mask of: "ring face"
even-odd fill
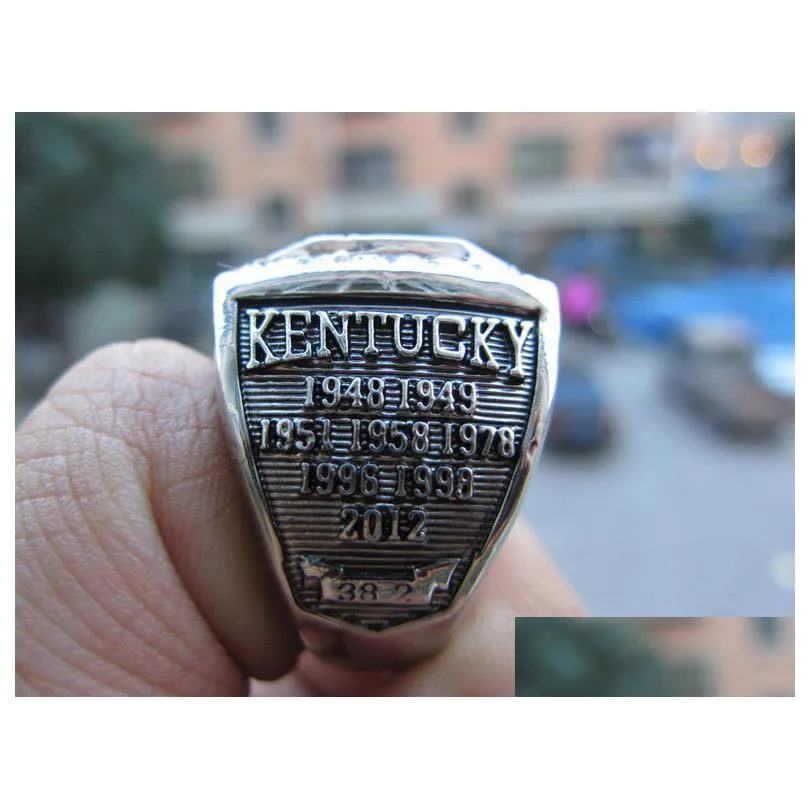
[[[542,442],[556,378],[559,315],[555,285],[524,275],[466,241],[377,235],[360,237],[315,237],[246,267],[220,275],[214,284],[217,356],[230,423],[250,489],[279,572],[297,609],[328,622],[372,634],[453,611],[469,594],[511,522],[533,458]]]

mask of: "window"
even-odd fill
[[[608,160],[608,171],[613,177],[630,178],[651,178],[664,176],[668,173],[672,146],[670,134],[666,132],[633,132],[616,135],[612,140]]]
[[[262,139],[270,141],[276,140],[281,136],[283,121],[283,114],[278,112],[256,112],[252,114],[255,128]]]
[[[767,617],[755,618],[750,620],[754,625],[755,632],[759,641],[763,646],[772,647],[777,646],[781,639],[781,622],[779,618]]]
[[[524,139],[516,144],[513,154],[513,164],[515,177],[517,182],[527,184],[542,182],[550,182],[562,179],[568,170],[569,146],[564,138],[555,136]]]
[[[453,214],[461,216],[472,216],[481,214],[484,208],[485,200],[485,194],[483,189],[479,186],[473,183],[463,183],[452,190],[450,205]]]
[[[293,205],[289,197],[282,195],[277,195],[266,198],[260,205],[260,214],[262,224],[268,229],[274,231],[282,231],[290,229],[293,224]]]
[[[480,112],[456,112],[451,113],[454,131],[462,135],[474,135],[482,130],[484,122],[484,113]]]
[[[167,161],[167,173],[170,192],[175,198],[191,200],[208,198],[212,192],[212,172],[208,161],[201,155],[186,154],[169,157]]]
[[[393,187],[395,183],[394,173],[395,163],[395,155],[392,149],[381,147],[348,150],[341,156],[340,167],[340,186],[346,190],[355,191],[371,191],[388,189]]]

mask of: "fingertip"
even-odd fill
[[[144,635],[164,633],[166,624],[177,629],[175,644],[190,632],[189,654],[192,658],[206,648],[214,661],[219,655],[210,644],[217,640],[243,674],[269,679],[278,677],[294,665],[301,643],[270,567],[221,426],[217,372],[211,359],[172,341],[146,340],[107,346],[92,353],[66,372],[52,387],[41,404],[20,427],[17,444],[18,514],[22,514],[23,533],[44,534],[59,554],[75,550],[77,573],[90,588],[89,600],[103,598],[112,618],[132,613],[133,598],[142,608],[137,620]],[[106,652],[111,657],[128,651],[111,628]],[[117,561],[113,579],[98,576],[111,559]],[[138,665],[151,666],[147,656],[137,653]],[[211,670],[210,662],[199,662],[198,669]],[[54,577],[64,576],[55,562]]]

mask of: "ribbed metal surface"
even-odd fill
[[[436,359],[431,352],[431,319],[440,311],[436,308],[386,306],[383,301],[358,303],[342,300],[338,306],[331,302],[285,305],[308,311],[324,310],[339,325],[338,311],[404,312],[401,341],[406,347],[414,344],[412,313],[427,315],[423,346],[416,358],[397,357],[390,323],[376,328],[377,359],[362,356],[367,342],[367,327],[350,320],[348,360],[334,350],[332,359],[313,358],[247,371],[251,339],[246,308],[279,307],[274,301],[241,302],[238,319],[238,349],[241,393],[255,464],[268,507],[284,551],[284,566],[299,605],[305,609],[327,613],[337,609],[319,604],[320,590],[316,583],[304,579],[298,560],[302,554],[342,566],[346,576],[374,580],[412,577],[414,568],[452,559],[460,560],[447,591],[437,594],[427,606],[354,603],[340,609],[341,618],[379,630],[449,606],[472,561],[487,540],[514,471],[531,407],[537,359],[537,330],[533,328],[522,349],[526,378],[519,382],[455,361]],[[339,541],[342,508],[352,505],[389,504],[426,510],[428,542],[391,541],[375,543]],[[478,394],[476,414],[404,414],[399,408],[402,378],[475,382]],[[396,498],[396,465],[420,465],[474,468],[474,496],[468,500]],[[304,408],[307,375],[322,379],[326,374],[344,378],[375,376],[384,379],[385,405],[381,410]],[[429,422],[429,449],[426,453],[352,452],[352,419],[417,420]],[[374,497],[301,494],[301,462],[375,464],[379,469],[379,491]],[[286,418],[331,419],[332,451],[288,452],[261,449],[262,420]],[[448,456],[444,450],[446,422],[470,423],[515,429],[515,454],[511,457],[467,458],[458,451]],[[487,340],[498,363],[508,369],[514,355],[507,337],[501,331]],[[275,319],[263,335],[267,345],[276,357],[284,353],[283,319]],[[454,310],[450,302],[440,310],[465,317],[516,317],[512,312]],[[318,326],[315,318],[305,333],[318,346]],[[453,346],[452,329],[445,338]],[[336,347],[330,336],[328,346]]]

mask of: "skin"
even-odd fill
[[[271,571],[244,495],[242,481],[230,457],[217,397],[218,378],[212,360],[172,342],[154,340],[104,347],[67,371],[18,430],[16,445],[16,692],[22,695],[513,695],[514,617],[521,615],[581,615],[580,603],[525,525],[518,524],[488,571],[447,646],[431,659],[403,671],[354,671],[327,664],[303,648]]]

